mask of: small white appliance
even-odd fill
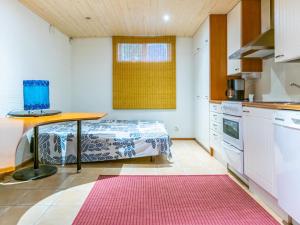
[[[242,127],[242,102],[227,101],[222,102],[223,122],[223,141],[222,146],[224,157],[228,164],[235,170],[243,176],[244,170],[243,138]]]
[[[294,111],[280,110],[275,113],[274,117],[273,122],[275,126],[275,168],[276,182],[278,201],[279,206],[284,210],[300,224],[300,112]]]

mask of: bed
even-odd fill
[[[172,143],[163,123],[159,121],[129,120],[101,120],[99,121],[86,121],[82,123],[82,162],[93,162],[141,157],[162,155],[166,156],[169,161],[172,157],[171,148]],[[76,124],[71,122],[57,124],[40,127],[39,140],[39,155],[41,163],[56,164],[61,164],[76,163]]]

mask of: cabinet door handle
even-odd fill
[[[275,58],[279,58],[284,57],[284,54],[280,54],[282,55],[276,55]]]
[[[235,68],[235,71],[239,71],[239,68]]]
[[[300,120],[298,119],[296,119],[292,118],[292,120],[294,123],[299,125],[300,124]]]
[[[276,117],[275,120],[278,121],[286,121],[282,118],[280,118]]]
[[[244,113],[250,113],[250,111],[248,110],[243,110]]]

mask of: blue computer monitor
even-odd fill
[[[29,110],[39,110],[48,109],[50,108],[49,93],[49,81],[47,80],[24,80],[23,83],[23,88],[24,106],[24,110],[28,111]]]

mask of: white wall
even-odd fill
[[[290,83],[294,82],[300,85],[300,63],[274,63],[274,59],[264,60],[263,67],[263,71],[262,75],[260,79],[256,81],[255,90],[256,100],[271,101],[300,101],[300,89],[296,87],[290,87]]]
[[[10,110],[17,109],[23,109],[23,94],[22,81],[25,79],[46,79],[50,80],[50,103],[53,109],[70,110],[70,71],[71,67],[70,62],[71,47],[68,38],[57,30],[53,29],[49,30],[49,24],[31,12],[16,0],[1,0],[0,4],[0,29],[1,27],[0,41],[0,117],[6,115]]]
[[[93,112],[100,111],[108,113],[108,118],[123,119],[151,119],[164,121],[167,127],[168,131],[172,137],[194,137],[193,126],[193,82],[192,59],[192,38],[177,38],[177,110],[112,110],[112,38],[98,38],[94,39],[76,39],[72,41],[72,110],[77,111],[89,111]],[[179,127],[178,131],[174,128]]]
[[[31,156],[28,154],[28,143],[23,139],[21,150],[27,147],[27,151],[18,151],[16,158],[16,140],[22,133],[22,124],[11,122],[5,119],[1,119],[11,110],[18,109],[23,109],[23,90],[22,81],[25,79],[45,79],[50,80],[50,99],[52,108],[68,111],[70,108],[71,55],[71,46],[67,37],[58,31],[54,29],[49,30],[49,24],[31,12],[16,0],[0,0],[0,103],[0,159],[6,159],[0,161],[0,168],[14,167],[19,162]]]

